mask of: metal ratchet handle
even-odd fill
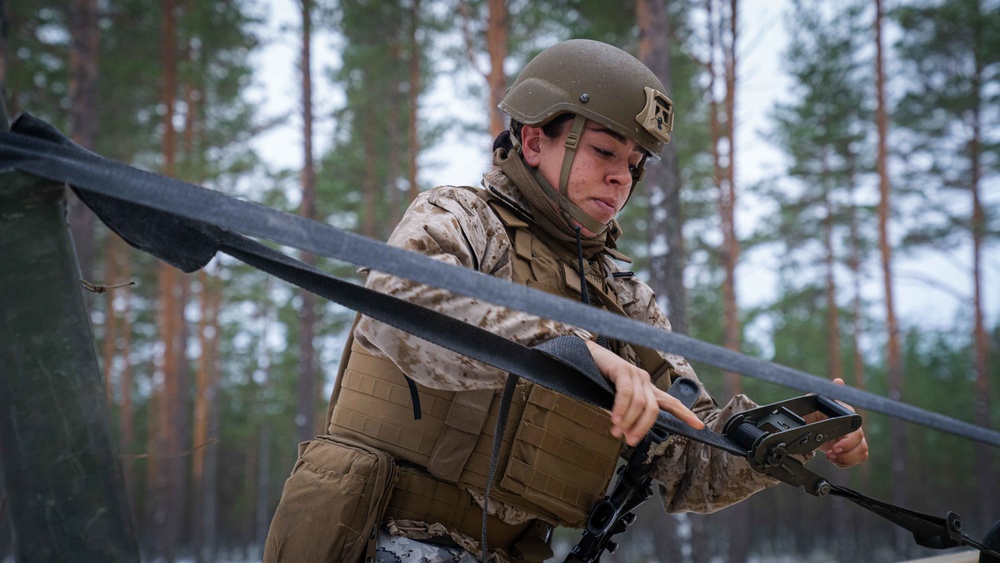
[[[815,395],[817,411],[831,418],[856,415],[856,413],[840,403],[825,396],[821,395]]]
[[[858,429],[861,425],[861,417],[846,407],[825,397],[816,395],[807,395],[748,410],[733,416],[725,425],[724,434],[747,450],[746,458],[755,471],[771,476],[796,487],[803,487],[807,492],[816,496],[822,496],[830,493],[830,485],[826,480],[804,467],[798,459],[789,456],[793,454],[808,454],[823,444]],[[818,411],[829,418],[808,424],[803,417]]]

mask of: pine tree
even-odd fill
[[[668,315],[674,330],[683,334],[687,333],[686,291],[684,285],[685,253],[683,231],[683,210],[681,204],[681,182],[676,143],[667,143],[659,161],[647,163],[643,190],[652,204],[647,206],[649,221],[647,235],[649,246],[666,246],[664,253],[650,249],[654,257],[650,261],[650,285],[657,294],[665,297],[669,307]],[[640,30],[639,59],[659,77],[668,95],[673,94],[672,60],[670,47],[672,20],[666,0],[640,0],[636,5],[636,18]]]
[[[296,417],[298,442],[308,441],[316,434],[317,356],[315,348],[315,333],[318,320],[316,295],[301,289],[299,295],[301,304],[299,334],[298,411]],[[303,148],[303,168],[301,172],[301,202],[299,208],[299,215],[311,220],[317,219],[316,200],[316,173],[313,150],[313,120],[311,46],[311,35],[313,8],[311,0],[300,0],[301,26],[300,77],[301,81]],[[308,253],[303,253],[301,260],[309,266],[315,266],[316,258]]]
[[[875,78],[876,97],[877,155],[876,168],[879,180],[880,201],[878,206],[879,226],[879,246],[883,281],[887,339],[886,361],[889,397],[895,400],[903,400],[904,385],[900,338],[893,284],[892,242],[889,231],[889,221],[892,210],[892,192],[888,164],[888,129],[889,111],[885,95],[885,83],[883,34],[884,26],[882,0],[876,0],[874,27],[874,37],[876,45]],[[890,450],[892,454],[893,494],[892,499],[895,504],[903,506],[908,502],[906,464],[907,452],[907,439],[903,422],[892,418],[889,422],[890,432]],[[896,546],[901,549],[907,544],[905,534],[901,532],[895,532]]]
[[[405,185],[411,193],[411,178],[403,179],[403,170],[408,176],[416,165],[416,148],[406,147],[406,140],[418,135],[419,121],[413,117],[408,103],[419,99],[422,84],[409,84],[414,75],[404,53],[422,51],[422,45],[413,45],[413,26],[422,21],[410,22],[410,18],[423,16],[412,6],[352,1],[341,3],[337,27],[344,36],[345,45],[342,54],[342,65],[333,77],[346,93],[346,105],[336,111],[337,129],[334,148],[323,159],[320,190],[324,201],[339,214],[351,213],[355,216],[353,227],[363,234],[373,238],[385,238],[400,215],[404,193],[400,188]],[[387,29],[381,22],[392,21],[400,23]]]
[[[97,95],[99,44],[98,13],[96,0],[72,0],[69,11],[69,22],[71,38],[69,60],[71,111],[71,129],[73,141],[86,148],[93,149],[95,144],[98,113]],[[69,221],[82,277],[86,279],[92,278],[95,251],[94,216],[75,196],[71,196],[69,207]]]
[[[180,420],[183,404],[181,393],[185,369],[184,309],[186,300],[186,284],[175,267],[162,262],[158,267],[159,297],[157,310],[158,334],[162,347],[158,355],[154,390],[155,422],[149,429],[155,457],[148,464],[150,506],[148,515],[153,536],[153,549],[170,563],[176,558],[181,532],[181,510],[183,499],[181,460],[182,443]],[[177,0],[162,0],[161,65],[163,72],[161,79],[161,101],[165,109],[161,119],[162,136],[161,141],[162,160],[161,173],[168,176],[176,176],[176,128],[174,122],[178,84],[178,61]]]
[[[963,0],[941,4],[920,2],[898,8],[892,15],[903,31],[897,47],[904,62],[911,71],[906,93],[899,105],[897,123],[906,130],[906,153],[910,155],[905,181],[920,190],[921,210],[917,227],[908,234],[908,242],[951,253],[969,252],[973,320],[971,330],[973,365],[978,385],[974,410],[978,426],[991,426],[989,376],[989,343],[983,305],[983,290],[985,279],[984,250],[1000,239],[996,205],[984,197],[989,182],[1000,174],[1000,137],[990,125],[999,118],[997,89],[1000,82],[1000,3],[978,0]],[[986,445],[977,447],[977,476],[982,499],[993,499],[997,493],[995,476],[996,456]],[[984,500],[978,515],[986,522],[991,518]]]
[[[822,287],[825,298],[822,308],[827,319],[825,360],[827,365],[817,371],[831,378],[844,377],[842,354],[839,298],[843,291],[837,283],[839,266],[850,259],[865,233],[857,221],[858,210],[853,198],[857,185],[857,170],[870,119],[864,86],[870,80],[858,56],[864,29],[860,19],[863,13],[859,4],[848,5],[827,14],[823,8],[796,2],[789,21],[792,39],[784,58],[795,83],[796,101],[777,104],[773,112],[774,130],[771,137],[789,158],[788,176],[795,182],[770,184],[763,191],[779,205],[776,221],[765,224],[763,237],[783,245],[781,269],[796,274],[788,277],[790,291],[803,291],[808,287]]]

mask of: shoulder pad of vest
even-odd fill
[[[529,227],[531,218],[527,211],[522,209],[507,197],[492,188],[480,190],[479,194],[495,212],[505,226],[512,228]]]

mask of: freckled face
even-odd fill
[[[569,175],[567,188],[569,200],[598,222],[606,224],[616,217],[628,198],[632,185],[632,169],[640,164],[644,154],[643,149],[635,142],[625,138],[593,121],[587,121],[581,136]],[[537,167],[549,184],[558,189],[566,138],[570,130],[569,121],[559,136],[550,139],[538,128],[526,126],[522,129],[522,143],[526,162],[530,165]],[[595,234],[584,228],[581,233],[592,238]]]

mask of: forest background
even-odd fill
[[[415,194],[438,183],[474,180],[442,177],[457,141],[481,151],[476,166],[488,166],[490,138],[505,126],[495,107],[513,76],[535,52],[563,38],[586,37],[610,42],[634,53],[660,75],[677,107],[676,134],[663,159],[653,164],[623,214],[626,252],[635,257],[634,269],[655,288],[677,331],[987,427],[1000,425],[1000,319],[997,314],[1000,222],[1000,3],[994,0],[791,2],[782,14],[748,29],[745,23],[758,6],[739,0],[399,0],[198,0],[0,0],[0,84],[9,114],[31,111],[103,155],[383,240]],[[84,280],[109,285],[135,283],[88,296],[110,403],[114,410],[130,501],[145,561],[257,560],[297,443],[319,432],[351,314],[224,257],[188,276],[130,249],[74,201],[68,216]],[[839,499],[817,499],[782,485],[717,514],[668,516],[651,501],[609,561],[888,561],[930,554],[891,526]],[[813,469],[855,489],[928,513],[958,512],[972,535],[981,536],[1000,516],[997,450],[865,413],[872,460],[849,473],[817,460]],[[741,107],[748,52],[779,48],[785,89],[764,107]],[[795,393],[695,366],[721,402],[740,391],[766,403]],[[262,85],[279,79],[260,56],[278,44],[297,81],[281,85],[299,101],[292,112],[263,95]],[[749,183],[735,172],[765,143],[781,160]],[[277,129],[297,131],[281,148],[300,155],[294,165],[267,157]],[[300,257],[358,282],[361,276],[343,265]],[[764,125],[751,133],[740,129],[746,111],[762,116]],[[11,552],[10,530],[1,526],[0,559]],[[556,546],[565,551],[576,535],[561,529]]]

